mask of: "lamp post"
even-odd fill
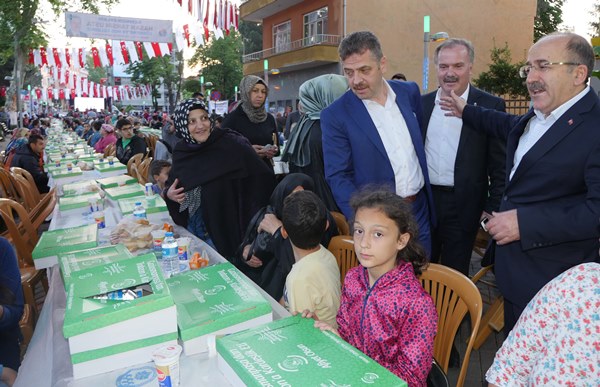
[[[429,64],[428,51],[430,41],[438,42],[443,41],[448,39],[449,37],[448,33],[444,32],[438,32],[430,36],[430,16],[426,15],[423,22],[424,28],[424,46],[423,69],[422,92],[426,94],[428,87],[428,80]]]
[[[265,82],[268,86],[269,82],[268,77],[269,76],[268,72],[269,64],[268,59],[266,59],[263,61],[264,79]],[[268,113],[269,111],[269,106],[268,97],[268,93],[267,96],[265,100],[265,108]]]

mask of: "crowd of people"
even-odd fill
[[[148,115],[145,123],[163,131],[149,174],[155,192],[164,196],[172,219],[208,243],[289,310],[315,319],[318,328],[336,333],[413,386],[425,386],[433,359],[433,344],[437,331],[437,311],[432,299],[421,287],[418,277],[430,262],[439,262],[468,276],[474,240],[481,226],[492,238],[483,263],[495,265],[496,278],[505,303],[505,330],[508,336],[486,378],[498,386],[541,384],[551,375],[583,385],[599,378],[597,340],[578,340],[578,366],[547,370],[548,362],[523,361],[522,347],[535,339],[542,357],[556,364],[569,350],[566,343],[588,330],[598,336],[600,295],[598,291],[600,219],[600,100],[588,84],[595,60],[591,45],[574,33],[553,33],[532,45],[522,71],[533,105],[523,117],[506,113],[504,101],[470,84],[475,48],[467,39],[450,39],[437,46],[434,57],[439,89],[421,96],[418,86],[397,74],[389,81],[384,78],[388,63],[376,36],[366,30],[348,34],[338,46],[343,75],[325,74],[301,84],[297,111],[278,120],[264,108],[270,88],[264,79],[249,74],[240,82],[241,100],[221,121],[212,116],[201,98],[180,100],[172,116]],[[126,164],[133,155],[146,152],[146,144],[138,134],[139,118],[116,115],[75,117],[66,123],[99,152],[114,144],[118,160]],[[44,122],[32,123],[32,130],[16,132],[9,146],[16,150],[11,164],[31,171],[41,191],[48,181],[43,172]],[[349,221],[359,266],[349,271],[341,286],[337,265],[326,245],[339,232],[330,211],[341,211]],[[563,316],[580,304],[597,312],[577,320],[578,329],[561,329],[573,321]],[[282,178],[275,175],[272,159],[280,155],[289,164],[290,174]],[[563,291],[564,285],[583,291]],[[280,138],[288,139],[281,152]]]

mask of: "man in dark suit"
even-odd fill
[[[495,270],[498,285],[505,299],[505,330],[510,331],[526,305],[541,287],[552,279],[569,268],[584,262],[599,262],[600,170],[600,101],[594,90],[587,85],[594,63],[594,54],[591,45],[581,36],[571,33],[553,33],[539,40],[529,50],[527,64],[521,68],[520,75],[524,77],[533,103],[533,109],[523,116],[516,116],[468,105],[454,93],[442,99],[442,105],[451,115],[462,116],[463,121],[477,128],[485,128],[488,132],[506,140],[506,161],[507,181],[499,212],[493,212],[487,227],[495,242]]]
[[[481,218],[485,216],[490,217],[491,211],[497,211],[504,187],[505,173],[505,151],[504,142],[481,131],[477,131],[458,118],[445,116],[439,105],[440,97],[449,96],[451,90],[471,104],[505,112],[505,104],[502,99],[481,91],[470,84],[475,49],[469,41],[462,39],[450,39],[437,47],[434,57],[439,85],[439,89],[422,97],[424,114],[422,127],[429,175],[433,194],[437,224],[432,231],[432,261],[437,261],[441,257],[441,263],[468,275],[473,246]]]
[[[430,208],[432,202],[422,137],[420,129],[421,109],[419,88],[414,82],[386,81],[383,76],[386,69],[386,59],[383,55],[379,41],[373,33],[364,31],[349,34],[341,43],[338,49],[344,73],[351,89],[344,94],[321,113],[321,120],[325,174],[337,204],[348,219],[354,218],[349,203],[350,196],[358,189],[368,184],[386,185],[410,203],[419,227],[419,239],[429,254],[431,248],[430,229]]]

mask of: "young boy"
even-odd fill
[[[282,214],[282,225],[281,233],[284,238],[290,238],[295,258],[295,263],[287,277],[282,300],[285,307],[291,312],[301,312],[305,310],[309,310],[318,316],[319,320],[324,321],[336,327],[336,315],[340,305],[341,286],[339,269],[335,258],[320,242],[327,227],[327,209],[317,195],[309,191],[298,191],[290,195],[285,199]]]
[[[154,183],[152,187],[154,193],[161,195],[165,188],[165,184],[168,178],[169,173],[171,168],[171,162],[164,160],[153,160],[150,165],[149,172],[149,179]]]

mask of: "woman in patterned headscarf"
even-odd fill
[[[240,89],[241,103],[231,113],[226,116],[221,125],[221,127],[233,129],[241,134],[249,140],[258,155],[271,167],[271,159],[279,153],[279,147],[277,129],[277,125],[274,117],[265,110],[265,103],[269,91],[266,82],[259,77],[252,75],[248,75],[243,78],[240,83]]]
[[[311,177],[315,184],[314,192],[321,198],[330,211],[339,211],[328,184],[325,179],[322,143],[322,133],[320,123],[320,112],[332,103],[348,89],[348,83],[344,76],[332,74],[326,74],[306,81],[300,86],[299,93],[301,110],[303,114],[296,128],[291,134],[282,155],[282,161],[288,161],[290,173],[303,173]]]
[[[167,183],[166,200],[171,216],[176,223],[187,228],[195,235],[206,241],[210,241],[222,255],[228,259],[234,256],[248,223],[256,211],[267,204],[275,183],[273,172],[262,162],[247,140],[237,133],[228,129],[215,128],[211,123],[206,106],[199,99],[189,99],[178,103],[173,116],[177,136],[184,140],[177,143],[173,152],[173,162]]]

